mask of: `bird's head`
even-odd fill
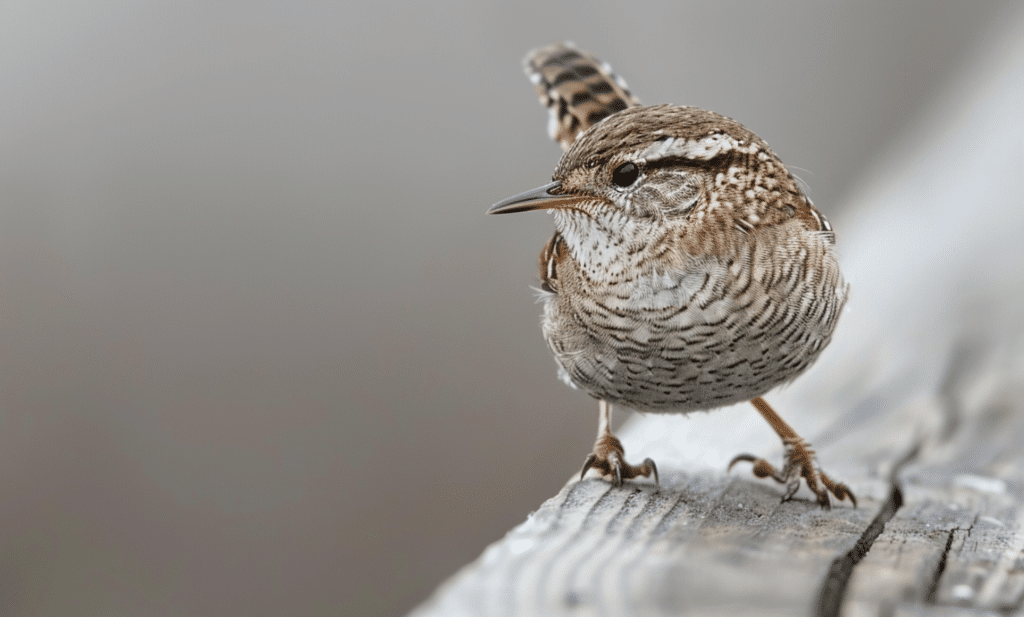
[[[690,107],[661,105],[626,109],[611,116],[582,133],[560,161],[549,184],[496,203],[488,212],[496,214],[543,209],[553,212],[556,224],[578,261],[590,247],[600,246],[607,261],[609,252],[636,255],[661,250],[666,243],[693,255],[724,250],[729,238],[792,216],[807,202],[794,179],[762,140],[737,122],[716,113]]]

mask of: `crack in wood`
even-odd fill
[[[902,467],[916,458],[921,448],[921,443],[917,442],[894,466],[890,475],[890,494],[878,512],[850,550],[834,559],[826,576],[819,595],[818,608],[816,614],[820,617],[838,617],[850,579],[857,564],[867,555],[876,539],[883,532],[886,525],[903,505],[903,495],[902,484],[899,479],[899,473]]]
[[[864,558],[877,538],[882,532],[887,522],[891,520],[903,503],[902,488],[898,482],[892,485],[889,497],[850,551],[834,560],[825,579],[819,598],[817,615],[824,617],[838,617],[846,589],[855,566]]]
[[[974,527],[978,520],[977,514],[974,519],[968,527],[955,527],[950,529],[944,549],[933,573],[928,590],[925,596],[925,602],[929,604],[937,604],[937,597],[941,579],[946,569],[949,555],[951,551],[957,532],[964,532],[964,540],[960,547],[962,547],[970,537]]]
[[[925,602],[929,604],[936,604],[936,599],[940,580],[947,566],[947,560],[957,531],[961,531],[961,527],[955,527],[949,530],[946,543],[932,576],[928,591],[925,595]]]

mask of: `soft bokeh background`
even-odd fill
[[[547,182],[560,151],[545,135],[546,116],[518,65],[527,48],[568,38],[613,63],[643,101],[697,104],[735,117],[766,139],[811,187],[811,196],[839,230],[856,207],[845,199],[874,159],[921,119],[942,88],[965,68],[1013,3],[910,2],[593,3],[431,4],[7,2],[0,4],[0,608],[4,615],[395,615],[407,610],[560,487],[589,450],[596,427],[596,404],[560,384],[537,326],[535,257],[552,226],[543,214],[496,218],[482,214],[496,199]]]

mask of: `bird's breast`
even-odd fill
[[[543,321],[543,333],[559,364],[563,380],[596,396],[641,410],[685,412],[716,407],[754,398],[805,370],[829,340],[845,298],[845,287],[832,254],[810,251],[823,259],[797,259],[802,248],[794,248],[794,256],[780,261],[758,251],[726,257],[689,258],[679,267],[638,269],[614,282],[595,284],[569,260],[558,265],[559,293],[547,297]]]

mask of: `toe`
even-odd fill
[[[831,509],[830,493],[840,501],[849,498],[855,508],[857,499],[846,485],[834,481],[818,468],[814,452],[803,441],[791,440],[786,443],[787,448],[783,468],[779,471],[764,459],[746,453],[735,456],[729,464],[729,471],[737,462],[752,462],[752,473],[759,478],[771,478],[785,486],[781,502],[790,501],[797,492],[803,479],[811,491],[815,494],[817,502],[822,509]]]
[[[599,447],[595,447],[595,451],[588,455],[580,472],[580,481],[591,468],[600,472],[602,476],[610,476],[611,483],[616,487],[621,487],[624,481],[641,476],[647,477],[653,475],[656,483],[660,484],[657,468],[653,460],[649,458],[645,459],[641,465],[635,466],[625,462],[622,449],[615,438],[611,436],[617,446],[612,448],[605,448],[603,443],[599,442]]]
[[[833,481],[830,477],[823,473],[821,475],[822,484],[840,501],[843,501],[849,498],[853,507],[857,508],[857,501],[855,496],[849,488],[849,487],[842,483]]]
[[[753,463],[752,472],[757,478],[771,478],[780,483],[789,483],[785,474],[780,474],[767,460],[744,453],[734,457],[730,463],[727,471],[731,471],[732,467],[738,462],[744,461]]]
[[[755,456],[747,453],[743,453],[735,456],[728,465],[727,472],[731,470],[736,463],[741,462],[747,462],[756,463],[760,460],[763,460]]]
[[[819,505],[822,510],[831,510],[831,505],[829,497],[827,490],[822,489],[820,492],[817,492],[817,500]]]

